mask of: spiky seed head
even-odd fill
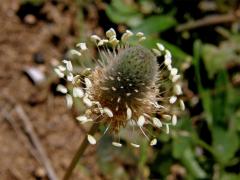
[[[70,61],[64,60],[65,67],[61,65],[54,70],[62,78],[66,76],[68,81],[72,82],[73,88],[73,98],[81,98],[86,107],[86,114],[76,117],[81,123],[85,123],[91,121],[99,123],[100,121],[107,126],[105,132],[108,131],[118,134],[121,128],[128,126],[138,126],[138,130],[150,141],[151,146],[158,144],[156,137],[149,137],[144,131],[145,125],[150,125],[154,128],[160,129],[165,128],[166,133],[169,133],[169,126],[177,124],[177,113],[176,106],[183,110],[185,109],[184,104],[180,97],[183,93],[179,82],[180,76],[177,69],[172,66],[172,56],[170,51],[165,48],[162,44],[157,43],[155,48],[150,50],[139,43],[147,38],[140,32],[135,34],[128,30],[122,35],[121,40],[118,40],[115,30],[111,28],[106,34],[107,38],[103,39],[96,35],[91,36],[91,39],[99,49],[99,55],[96,67],[91,69],[87,68],[75,76],[73,73],[73,68]],[[88,49],[86,43],[80,43],[76,46],[81,50],[75,50],[70,52],[81,57]],[[71,107],[73,103],[72,96],[63,87],[59,89],[63,89],[65,94],[66,92],[68,107]],[[128,44],[128,40],[134,35],[138,38],[137,45],[132,45]],[[89,144],[95,144],[96,140],[92,135],[88,135]],[[163,56],[164,60],[159,67],[157,59],[159,56]],[[112,144],[117,147],[121,147],[122,143],[115,141]],[[141,146],[135,142],[130,142],[132,146],[137,148]]]

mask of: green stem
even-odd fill
[[[89,144],[89,143],[87,138],[88,134],[93,135],[97,131],[99,124],[100,123],[94,123],[86,135],[83,141],[80,145],[69,166],[63,178],[63,180],[68,180],[70,177],[79,160],[80,159],[87,148]]]

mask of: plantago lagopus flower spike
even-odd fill
[[[61,84],[57,89],[66,95],[69,109],[73,103],[73,98],[81,98],[86,107],[86,113],[76,118],[82,123],[90,122],[97,123],[102,123],[106,125],[106,129],[104,135],[108,131],[118,135],[122,128],[131,126],[134,131],[138,130],[148,140],[151,146],[156,145],[157,139],[150,132],[146,130],[146,126],[151,126],[157,129],[161,129],[169,134],[170,126],[177,125],[177,115],[180,110],[185,110],[184,102],[179,98],[182,94],[181,86],[179,82],[180,76],[177,68],[172,67],[172,57],[170,51],[165,48],[162,44],[157,43],[155,48],[150,50],[140,45],[146,38],[141,31],[135,34],[128,30],[122,35],[121,40],[117,39],[115,30],[111,28],[106,33],[106,38],[102,39],[96,35],[92,35],[91,39],[98,49],[99,57],[96,61],[97,65],[93,68],[88,68],[74,75],[71,61],[63,60],[63,65],[56,66],[55,71],[60,78],[64,77],[73,84],[73,87],[71,95]],[[88,51],[86,43],[80,43],[76,46],[80,49],[71,51],[72,54],[81,57]],[[88,134],[88,140],[90,144],[96,144],[96,140],[92,134]],[[117,147],[121,147],[120,137],[111,144]],[[138,39],[134,45],[130,44],[129,39],[134,36]],[[135,142],[129,142],[132,146],[137,148],[141,146]],[[163,57],[162,63],[158,61]]]

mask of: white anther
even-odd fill
[[[67,60],[63,60],[63,63],[67,64],[66,65],[67,70],[71,72],[73,69],[73,67],[71,61]]]
[[[67,94],[66,97],[66,103],[68,108],[70,109],[71,108],[73,104],[73,100],[71,95]]]
[[[157,144],[157,139],[155,138],[150,141],[150,145],[153,146]]]
[[[144,36],[140,38],[139,37],[139,42],[146,40],[146,37]]]
[[[162,44],[158,43],[157,42],[157,46],[160,51],[164,51],[165,49],[165,48]]]
[[[107,116],[111,118],[112,116],[113,118],[113,113],[109,108],[105,107],[104,106],[103,111]]]
[[[141,146],[139,144],[131,143],[130,143],[133,147],[138,148]]]
[[[74,87],[73,90],[73,97],[77,97],[82,98],[84,96],[84,92],[83,91],[80,87]]]
[[[114,87],[110,88],[114,91],[118,90]]]
[[[83,102],[86,106],[91,107],[93,104],[91,100],[86,96],[83,97]]]
[[[170,105],[171,104],[174,104],[176,102],[177,98],[176,96],[171,96],[169,100]]]
[[[92,135],[88,134],[87,138],[89,143],[93,145],[96,144],[96,140]]]
[[[183,101],[183,100],[178,101],[180,102],[180,107],[183,112],[185,109],[185,105]]]
[[[175,82],[180,79],[181,76],[179,75],[174,75],[176,76],[172,76],[172,82]]]
[[[100,41],[102,39],[100,37],[96,35],[92,35],[91,38],[92,41],[95,42]]]
[[[92,87],[92,83],[91,83],[90,79],[85,77],[84,79],[85,83],[87,89]]]
[[[72,73],[69,73],[67,76],[67,80],[71,82],[72,82],[74,78]]]
[[[94,121],[92,119],[88,119],[86,116],[82,115],[83,116],[79,116],[75,118],[83,124],[87,122]]]
[[[162,127],[162,123],[161,122],[158,118],[154,117],[153,117],[152,121],[153,119],[153,123],[156,127],[161,128]]]
[[[172,117],[172,124],[174,127],[177,123],[177,116],[174,114]]]
[[[115,37],[109,41],[110,45],[111,43],[113,47],[117,46],[119,42],[119,39],[118,41]]]
[[[73,55],[81,56],[82,55],[79,51],[72,49],[71,51],[70,49],[70,54]]]
[[[161,116],[163,117],[163,118],[167,120],[171,120],[171,116],[166,114],[165,114]]]
[[[60,65],[56,67],[58,68],[58,69],[63,72],[63,71],[67,70],[65,69],[67,68],[62,65]]]
[[[126,96],[130,96],[132,94],[130,93],[126,93]]]
[[[139,127],[142,127],[144,125],[145,121],[145,118],[142,114],[138,119],[137,123]]]
[[[116,37],[116,33],[114,29],[112,28],[110,28],[106,33],[106,35],[109,39],[110,38],[114,36]]]
[[[127,108],[127,120],[130,120],[132,117],[132,111],[128,106]]]
[[[136,36],[139,37],[143,37],[144,35],[144,33],[143,32],[140,32],[136,33]]]
[[[171,65],[172,61],[171,58],[167,57],[165,57],[164,63],[166,66]]]
[[[169,50],[165,50],[165,57],[167,57],[171,59],[172,59],[172,56],[170,51]]]
[[[182,93],[182,89],[180,85],[178,84],[177,83],[174,87],[174,93],[177,95],[181,95]]]
[[[56,89],[58,91],[64,94],[68,93],[67,92],[67,88],[64,86],[60,84],[59,84]]]
[[[117,102],[119,103],[121,101],[121,97],[118,97]]]
[[[106,43],[108,43],[108,40],[107,39],[103,39],[99,41],[97,45],[98,46],[102,46]]]
[[[155,55],[157,56],[161,56],[162,55],[160,51],[157,49],[153,48],[152,50]]]
[[[112,142],[112,145],[116,147],[122,147],[122,144],[117,142]]]
[[[171,72],[172,77],[173,76],[177,75],[178,71],[178,69],[176,68],[172,68],[170,74]]]
[[[80,48],[80,49],[84,51],[88,49],[86,45],[86,43],[78,43],[76,46]]]

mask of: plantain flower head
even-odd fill
[[[155,145],[157,141],[156,137],[149,132],[148,127],[162,130],[169,134],[170,126],[175,126],[177,123],[177,115],[179,111],[185,109],[184,103],[181,99],[182,91],[179,79],[178,69],[172,66],[172,57],[170,51],[165,48],[162,44],[157,43],[156,48],[148,49],[140,44],[147,38],[140,32],[135,34],[128,30],[122,35],[120,41],[117,37],[115,30],[111,28],[106,33],[106,38],[102,39],[96,35],[92,35],[90,39],[97,48],[99,56],[94,60],[96,65],[92,68],[86,67],[80,72],[75,73],[71,61],[67,60],[63,60],[63,64],[56,67],[55,70],[59,77],[67,79],[72,84],[73,88],[70,94],[65,86],[60,85],[56,88],[61,92],[66,94],[67,104],[70,108],[73,103],[73,98],[81,98],[86,107],[85,114],[76,117],[82,124],[90,121],[94,123],[101,123],[105,125],[106,129],[104,133],[108,131],[116,135],[124,128],[131,126],[133,131],[138,130],[148,140],[150,145]],[[85,58],[88,50],[86,43],[78,43],[77,49],[70,51],[74,55]],[[90,133],[88,136],[89,143],[96,144],[96,140]],[[122,147],[120,139],[112,141],[113,146]],[[131,146],[138,147],[141,146],[135,142],[130,142]]]

